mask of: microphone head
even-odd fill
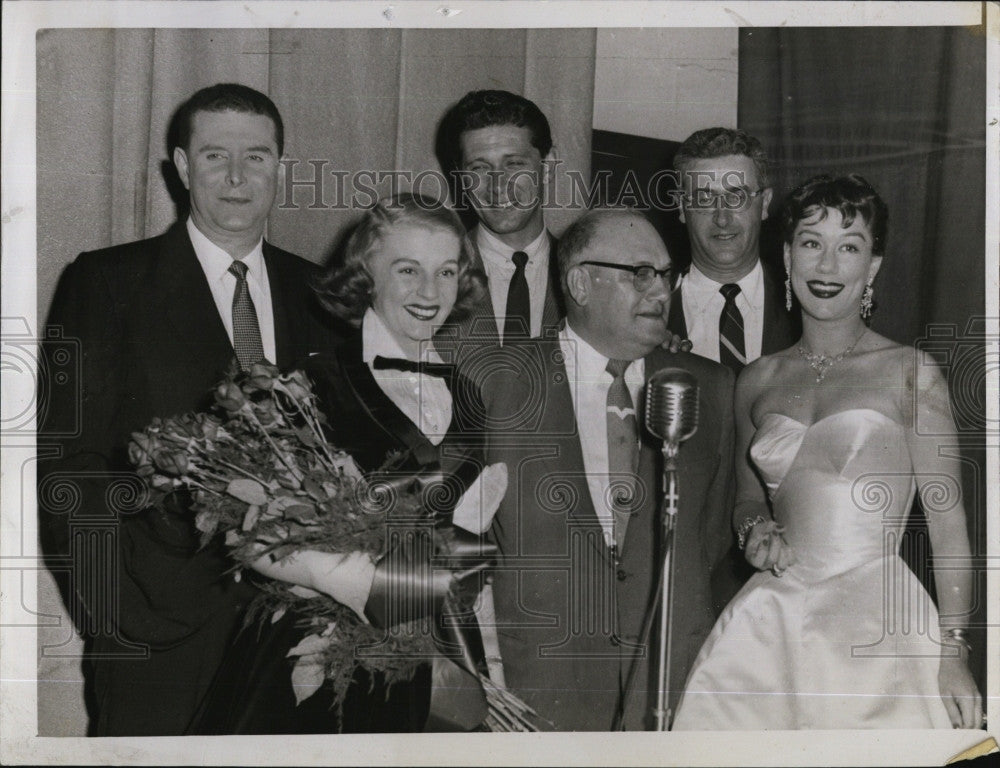
[[[698,385],[696,378],[684,369],[666,368],[658,371],[649,378],[646,389],[645,406],[645,423],[649,432],[670,445],[676,445],[692,436],[697,429],[699,413]]]

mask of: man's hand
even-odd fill
[[[691,341],[683,338],[667,329],[665,341],[660,345],[664,349],[672,353],[683,352],[690,352],[693,346]]]

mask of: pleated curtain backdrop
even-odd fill
[[[738,124],[760,139],[774,161],[775,217],[780,213],[782,199],[801,182],[819,173],[861,173],[876,187],[890,209],[886,256],[874,284],[876,305],[871,328],[898,342],[931,351],[947,377],[958,434],[952,444],[939,444],[939,451],[961,458],[962,488],[973,558],[986,557],[986,489],[990,476],[986,462],[986,360],[984,315],[986,290],[996,290],[995,276],[986,277],[985,231],[986,47],[983,27],[913,28],[746,29],[740,30]],[[976,575],[971,632],[973,641],[972,670],[984,691],[985,620],[985,572]],[[911,516],[908,564],[929,581],[926,532],[921,514]],[[781,254],[776,222],[771,222],[769,251]]]
[[[278,203],[269,221],[267,239],[312,261],[323,262],[337,236],[360,212],[338,204],[337,177],[361,172],[428,171],[439,169],[434,154],[434,132],[444,110],[471,89],[496,88],[522,93],[536,102],[550,119],[559,159],[557,186],[560,202],[568,202],[567,169],[590,177],[596,30],[242,29],[53,29],[40,32],[37,39],[37,95],[38,318],[44,319],[60,272],[79,252],[158,235],[179,216],[168,182],[174,180],[166,145],[167,124],[178,105],[199,88],[219,82],[241,82],[270,95],[282,113],[286,128],[285,157],[295,162],[290,179],[311,181],[320,167],[323,183],[322,193],[304,184],[278,190]],[[40,573],[39,606],[42,613],[61,619],[39,630],[39,733],[43,735],[84,735],[86,728],[79,655],[81,648],[47,573]],[[546,214],[549,227],[559,233],[577,213],[569,210]],[[443,198],[442,187],[429,179],[420,190]],[[361,190],[349,184],[339,194],[341,204]],[[361,184],[388,194],[391,186],[362,179]]]
[[[342,204],[369,186],[388,194],[391,183],[374,184],[366,174],[357,188],[349,182],[359,171],[420,173],[439,169],[434,154],[434,131],[445,109],[470,89],[497,88],[521,93],[538,103],[551,122],[559,159],[557,189],[568,201],[567,169],[589,178],[596,30],[513,30],[325,29],[319,30],[61,29],[41,31],[38,38],[38,315],[44,318],[59,272],[79,252],[162,233],[179,215],[166,180],[172,179],[166,145],[167,126],[175,108],[198,88],[224,81],[240,82],[269,94],[282,113],[286,129],[285,156],[293,165],[269,222],[268,239],[310,260],[323,261],[338,233],[359,214]],[[576,214],[572,211],[554,211],[547,216],[550,227],[559,233]],[[441,197],[446,191],[428,176],[419,189]],[[309,185],[287,183],[315,180],[317,167],[322,172],[322,195]],[[337,174],[347,177],[338,199]],[[404,178],[399,189],[411,188]]]

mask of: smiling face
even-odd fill
[[[644,356],[662,343],[666,336],[665,319],[670,300],[669,282],[656,277],[644,291],[636,291],[631,272],[607,267],[577,264],[568,270],[567,287],[570,294],[569,321],[575,331],[600,353],[610,358],[637,359]],[[591,240],[574,261],[600,261],[637,266],[648,265],[660,271],[671,266],[671,260],[661,238],[653,227],[639,215],[611,215],[600,221]]]
[[[372,304],[374,310],[410,359],[418,360],[422,342],[428,341],[451,312],[457,298],[460,246],[459,236],[446,229],[407,223],[393,227],[381,237],[367,263],[373,281]]]
[[[736,195],[733,200],[739,200],[742,204],[699,207],[686,203],[680,214],[681,221],[686,224],[691,245],[693,262],[706,276],[721,283],[734,282],[749,273],[759,259],[759,237],[761,224],[767,217],[767,211],[772,195],[772,189],[764,189],[758,196]],[[683,174],[684,190],[696,198],[725,193],[740,188],[751,194],[761,189],[760,180],[752,159],[744,155],[728,155],[715,158],[697,158],[685,165]]]
[[[262,236],[266,220],[274,201],[277,188],[279,162],[274,123],[265,115],[231,111],[220,112],[199,111],[193,115],[189,146],[175,148],[173,158],[181,180],[190,193],[191,217],[200,231],[235,258],[245,256]]]
[[[862,294],[867,283],[874,278],[881,264],[881,257],[872,255],[872,233],[862,217],[856,214],[850,226],[844,228],[842,212],[834,208],[825,208],[796,224],[791,243],[784,246],[785,267],[790,276],[792,288],[800,302],[804,313],[818,319],[839,319],[853,316],[858,318]]]
[[[473,174],[466,183],[472,185],[469,197],[481,222],[504,242],[515,249],[525,247],[540,235],[544,225],[541,207],[541,193],[544,170],[543,159],[531,142],[531,132],[528,128],[511,125],[500,125],[465,131],[460,135],[461,169]]]

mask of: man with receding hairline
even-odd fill
[[[664,317],[670,298],[670,257],[654,228],[638,213],[620,210],[588,211],[563,234],[557,256],[568,314],[555,339],[533,340],[499,350],[482,390],[489,428],[487,458],[516,468],[492,527],[502,555],[493,586],[501,658],[507,685],[558,730],[651,729],[656,673],[649,661],[658,642],[655,630],[644,636],[643,623],[655,608],[656,581],[662,565],[660,444],[642,428],[643,389],[650,375],[665,367],[683,368],[699,380],[701,418],[697,432],[680,450],[681,499],[676,532],[671,702],[679,696],[687,671],[714,621],[709,584],[712,567],[729,545],[733,466],[732,374],[720,365],[688,353],[671,353],[661,347],[667,335]]]

